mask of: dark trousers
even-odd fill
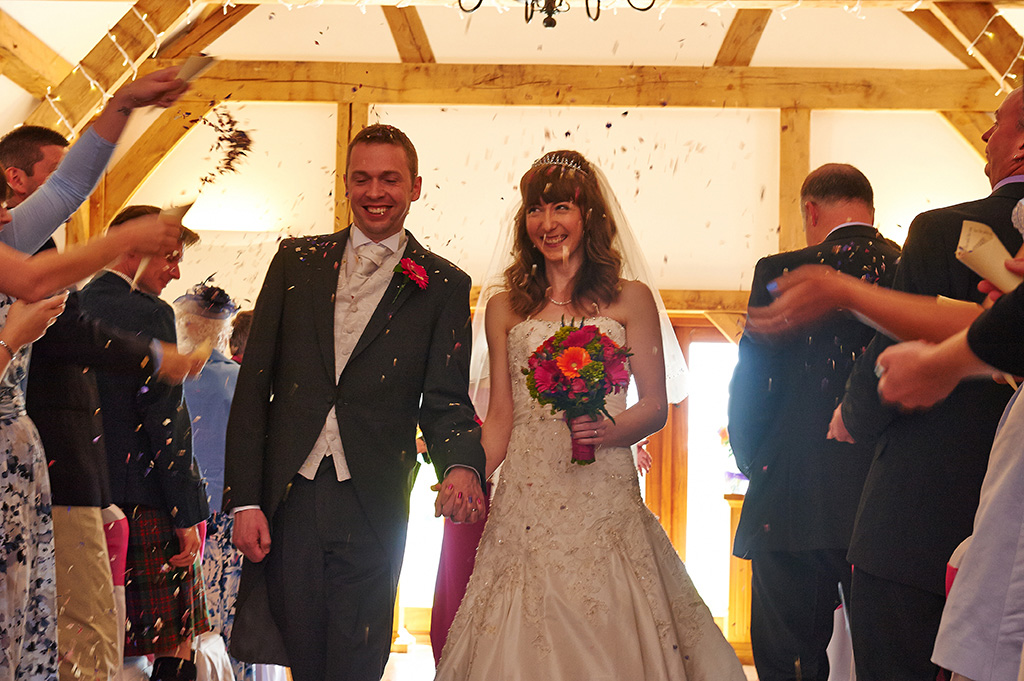
[[[751,644],[759,681],[826,681],[830,672],[826,649],[832,636],[834,611],[839,604],[839,583],[843,584],[844,594],[849,592],[851,574],[844,550],[816,550],[799,552],[761,551],[752,554]]]
[[[930,661],[945,599],[942,595],[875,576],[855,568],[850,599],[851,630],[858,681],[935,681],[939,668]]]
[[[274,518],[271,553],[266,557],[266,576],[271,613],[280,629],[295,681],[380,681],[390,653],[393,611],[397,584],[397,568],[393,570],[392,561],[368,523],[350,481],[337,482],[330,457],[321,466],[313,482],[297,476]]]

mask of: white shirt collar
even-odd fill
[[[350,244],[353,249],[357,248],[367,243],[374,242],[368,237],[353,223],[350,233]],[[398,232],[377,243],[384,245],[393,253],[397,252],[402,244],[405,230],[403,229]]]
[[[826,239],[830,236],[836,231],[845,227],[856,225],[860,226],[864,226],[868,227],[873,228],[873,225],[857,221],[851,221],[836,226],[826,235]]]

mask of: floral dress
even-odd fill
[[[55,568],[50,490],[44,453],[36,428],[26,413],[23,386],[29,364],[30,346],[25,346],[14,358],[0,380],[0,516],[2,520],[2,543],[0,549],[0,681],[25,680],[49,680],[55,678],[57,669]],[[0,294],[0,328],[5,321],[13,299]]]

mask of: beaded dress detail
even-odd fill
[[[582,466],[570,462],[570,432],[562,418],[530,397],[522,370],[532,352],[562,325],[555,321],[527,320],[509,330],[508,355],[513,393],[514,423],[507,452],[468,588],[450,631],[435,679],[446,681],[623,681],[741,681],[746,678],[734,653],[718,629],[658,521],[644,504],[629,447],[599,447],[594,464]],[[617,343],[625,345],[625,329],[614,319],[599,317],[589,320]],[[625,409],[625,391],[608,397],[608,410],[613,416]]]

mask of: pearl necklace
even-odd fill
[[[572,299],[564,301],[560,301],[556,300],[549,296],[548,295],[548,300],[552,303],[558,306],[566,306],[572,303]]]

